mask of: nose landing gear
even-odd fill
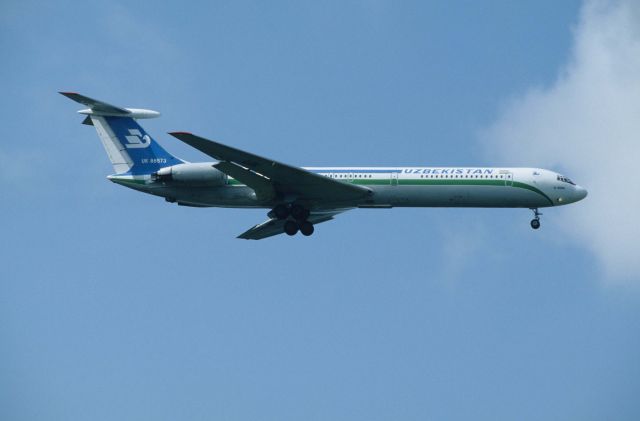
[[[533,211],[534,215],[534,219],[531,220],[530,224],[533,229],[539,229],[541,225],[540,222],[540,215],[542,215],[543,214],[539,212],[538,208],[532,208],[531,210]]]

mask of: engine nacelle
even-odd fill
[[[156,181],[165,182],[172,182],[197,186],[221,186],[227,183],[227,175],[213,167],[211,163],[185,163],[163,168],[154,174]]]

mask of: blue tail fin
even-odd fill
[[[138,175],[156,173],[160,168],[179,164],[184,162],[170,154],[154,141],[136,121],[137,118],[153,118],[161,115],[157,111],[119,107],[72,92],[59,92],[74,101],[89,107],[89,108],[78,112],[87,116],[83,123],[94,126],[114,168],[115,174],[129,174]]]
[[[151,137],[132,117],[91,116],[92,121],[114,166],[116,173],[149,174],[157,171],[163,167],[174,165],[184,162],[170,154],[155,141]],[[119,152],[112,155],[113,149]]]

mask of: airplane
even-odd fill
[[[135,190],[162,197],[168,202],[193,207],[263,208],[268,210],[267,220],[252,227],[237,237],[243,239],[257,240],[285,233],[292,237],[299,232],[306,237],[312,235],[317,224],[331,220],[340,213],[356,208],[439,207],[525,208],[533,210],[532,229],[540,229],[540,208],[571,204],[585,198],[588,191],[560,173],[538,168],[441,167],[298,167],[260,156],[186,132],[170,132],[172,136],[212,158],[215,162],[188,162],[171,155],[138,124],[136,120],[159,117],[160,113],[152,110],[119,107],[72,92],[59,93],[87,107],[77,112],[86,116],[82,124],[94,126],[116,173],[106,177],[111,181]]]

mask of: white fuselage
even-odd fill
[[[586,190],[557,173],[548,170],[533,168],[444,167],[359,167],[355,168],[335,167],[305,167],[306,170],[347,183],[362,185],[371,190],[372,195],[357,202],[342,203],[338,202],[322,204],[316,208],[359,207],[490,207],[538,208],[568,204],[583,199],[587,194]],[[199,206],[271,208],[277,202],[257,200],[254,190],[225,175],[221,185],[186,185],[158,183],[146,175],[136,176],[109,176],[112,181],[186,205]]]
[[[173,137],[212,158],[218,162],[187,162],[172,155],[159,144],[137,123],[136,119],[157,117],[159,113],[155,111],[120,107],[73,92],[61,92],[65,97],[90,108],[79,111],[87,116],[82,124],[94,126],[115,171],[107,179],[130,188],[164,198],[169,202],[184,206],[205,207],[268,208],[267,220],[252,227],[237,238],[257,240],[285,233],[291,237],[299,232],[306,237],[312,235],[317,224],[329,221],[339,214],[353,208],[432,207],[471,207],[530,208],[535,214],[530,226],[534,229],[540,228],[539,208],[574,203],[586,197],[587,191],[562,175],[548,170],[532,168],[442,167],[298,167],[267,158],[187,132],[170,132]]]

